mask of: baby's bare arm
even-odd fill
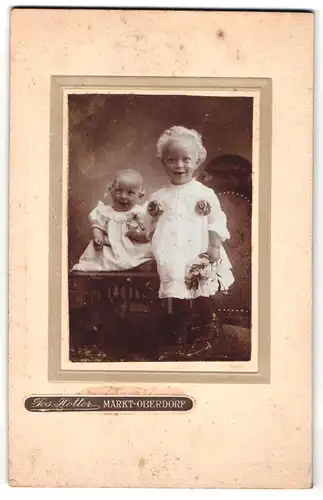
[[[97,227],[92,227],[92,235],[94,246],[96,250],[101,250],[103,246],[105,243],[105,235],[104,231]]]
[[[94,240],[102,241],[103,243],[104,234],[103,230],[102,230],[97,227],[92,227],[92,234],[93,240]]]

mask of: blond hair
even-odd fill
[[[193,129],[189,129],[183,126],[173,126],[163,132],[157,141],[157,157],[162,158],[165,150],[170,142],[182,138],[187,138],[191,140],[195,143],[198,155],[197,163],[199,167],[205,161],[207,154],[206,149],[203,144],[202,137],[197,131]]]

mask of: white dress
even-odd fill
[[[197,290],[189,290],[185,284],[185,273],[188,265],[197,258],[200,254],[208,251],[209,243],[209,231],[215,231],[223,242],[230,237],[227,227],[226,216],[221,209],[219,201],[214,191],[195,180],[183,185],[174,185],[161,189],[153,194],[150,201],[157,201],[163,212],[159,216],[151,218],[150,227],[154,230],[152,238],[152,249],[156,260],[160,281],[159,298],[169,297],[187,299],[201,296],[208,297],[213,295],[218,291],[219,285],[218,280],[210,280],[206,283],[200,284]],[[226,292],[234,280],[229,259],[221,244],[220,251],[221,260],[217,270],[221,277],[221,289]],[[198,201],[208,203],[211,212],[207,215],[199,213],[195,208]]]
[[[129,212],[119,212],[114,210],[111,206],[99,201],[97,207],[90,213],[89,217],[92,227],[97,227],[104,231],[108,236],[110,246],[103,246],[102,252],[95,250],[93,241],[90,242],[81,257],[78,263],[72,269],[72,271],[114,271],[127,270],[138,266],[152,259],[151,245],[132,242],[125,234],[130,229],[139,229],[146,212],[146,206],[135,205]]]

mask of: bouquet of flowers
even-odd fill
[[[185,284],[188,290],[194,291],[198,290],[199,286],[204,284],[208,282],[217,280],[220,290],[221,286],[221,277],[218,271],[218,263],[211,261],[207,254],[201,254],[193,263],[187,266],[185,280]]]
[[[127,230],[130,231],[135,231],[139,233],[145,230],[143,223],[143,222],[140,217],[137,213],[132,213],[128,216],[127,221]]]

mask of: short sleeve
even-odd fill
[[[224,212],[222,211],[220,203],[218,198],[212,189],[209,188],[208,199],[211,206],[211,211],[208,217],[208,229],[211,231],[215,231],[222,240],[224,241],[230,238],[230,234],[227,227],[227,218]]]
[[[99,201],[97,206],[95,208],[89,215],[89,220],[92,228],[98,228],[102,230],[102,231],[106,231],[107,229],[108,216],[105,212],[106,207],[103,202]]]

